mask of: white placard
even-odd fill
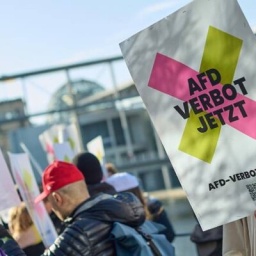
[[[87,148],[89,152],[95,155],[98,159],[102,167],[103,175],[103,180],[105,180],[108,175],[105,167],[105,152],[104,147],[103,140],[101,136],[98,136],[96,137],[87,143]]]
[[[30,215],[42,238],[42,240],[45,246],[48,247],[54,242],[57,237],[57,233],[53,224],[47,212],[43,202],[36,204],[34,202],[35,197],[39,195],[40,193],[33,171],[30,164],[28,155],[26,153],[22,153],[18,154],[8,153],[11,165],[12,172],[19,189],[21,195],[25,203]]]
[[[71,148],[70,143],[66,141],[66,142],[54,144],[53,145],[54,150],[55,154],[55,158],[58,160],[71,163],[73,158],[74,158],[75,154],[73,150]]]
[[[71,125],[65,126],[65,127],[62,131],[62,135],[60,138],[60,142],[64,143],[65,142],[69,142],[70,146],[70,147],[72,150],[74,155],[84,150],[81,147],[82,142],[81,144],[79,141],[80,140],[77,128],[75,124],[73,123],[69,124]]]
[[[151,26],[120,43],[121,50],[131,75],[148,111],[150,116],[192,207],[203,229],[207,230],[249,215],[256,209],[256,110],[256,74],[255,70],[256,48],[256,42],[255,37],[236,0],[196,0]]]
[[[48,163],[50,163],[59,157],[60,157],[59,152],[55,152],[54,148],[56,148],[60,149],[60,146],[56,146],[55,144],[61,144],[67,142],[68,142],[72,151],[72,155],[76,155],[78,153],[82,151],[79,141],[79,137],[77,129],[75,125],[76,124],[71,123],[70,125],[66,125],[62,124],[52,126],[41,134],[39,136],[39,140],[41,144],[42,148],[43,148],[47,155]],[[70,155],[70,151],[66,154]],[[58,156],[55,155],[58,154]]]
[[[15,206],[19,205],[20,203],[21,202],[16,189],[9,170],[6,163],[1,150],[0,151],[0,211],[3,211]]]
[[[105,155],[104,147],[103,145],[103,141],[101,136],[98,136],[92,140],[91,141],[87,143],[87,148],[89,152],[93,154],[98,158],[102,165],[103,162],[103,159]]]

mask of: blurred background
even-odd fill
[[[140,179],[142,188],[153,195],[158,196],[163,200],[176,231],[180,233],[190,233],[196,222],[191,208],[181,187],[174,170],[156,133],[142,101],[131,78],[120,51],[119,43],[179,9],[191,1],[181,0],[157,1],[153,0],[128,2],[115,0],[103,1],[49,1],[22,1],[15,0],[2,3],[0,13],[0,30],[1,36],[0,59],[0,146],[5,156],[8,152],[19,153],[24,151],[21,145],[25,145],[37,163],[37,168],[44,169],[47,164],[47,160],[38,138],[40,134],[54,125],[75,123],[78,128],[82,145],[86,149],[86,144],[97,136],[101,136],[103,140],[106,161],[115,163],[119,170],[131,172]],[[175,239],[174,243],[177,248],[177,255],[196,255],[195,245],[190,242],[188,234]],[[256,27],[256,19],[253,11],[256,5],[255,1],[238,1],[253,31]],[[40,181],[40,174],[35,170],[35,177]],[[162,192],[160,197],[158,191]]]

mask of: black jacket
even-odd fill
[[[131,193],[124,192],[126,193],[120,193],[113,196],[105,194],[100,194],[87,200],[79,206],[77,208],[70,217],[66,220],[67,226],[63,232],[43,255],[44,256],[95,256],[93,255],[104,256],[116,255],[113,242],[110,236],[110,232],[112,228],[112,224],[117,221],[128,225],[134,227],[141,225],[145,219],[144,209],[139,200]],[[12,252],[7,255],[17,256],[24,256],[25,254],[19,249],[17,244],[12,240],[8,245],[7,244],[1,246],[6,252]],[[3,230],[2,235],[0,234],[0,242],[2,237],[6,236],[6,231],[1,226],[0,231]]]
[[[39,243],[25,247],[26,248],[23,248],[24,253],[28,256],[38,256],[44,253],[45,249],[45,247],[43,243],[44,242],[39,242]]]
[[[23,250],[18,246],[17,242],[13,239],[9,233],[3,225],[0,225],[0,248],[4,251],[6,255],[15,256],[26,256]]]
[[[101,182],[103,183],[91,184],[87,184],[87,186],[90,196],[93,196],[99,193],[104,193],[112,195],[116,194],[117,192],[113,186],[105,182]]]
[[[70,256],[105,255],[103,256],[111,255],[115,255],[114,245],[110,237],[110,230],[111,232],[113,222],[117,221],[134,227],[142,224],[145,219],[145,216],[143,208],[138,199],[131,193],[120,193],[114,196],[103,194],[93,197],[81,204],[74,212],[71,217],[65,221],[68,225],[61,235],[57,239],[53,245],[43,254],[46,256],[62,256],[66,255]]]

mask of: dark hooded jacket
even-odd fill
[[[106,256],[111,255],[116,255],[113,242],[110,238],[110,230],[111,232],[113,222],[120,222],[128,225],[134,227],[141,225],[144,222],[145,218],[143,207],[137,198],[132,193],[120,193],[114,196],[108,195],[103,193],[91,198],[80,205],[73,213],[71,217],[66,220],[67,226],[63,233],[59,236],[55,242],[44,255],[51,256],[62,256],[67,255],[71,256],[102,255]]]
[[[99,193],[103,193],[113,195],[117,193],[117,192],[113,186],[105,182],[103,182],[101,183],[93,184],[89,185],[87,184],[88,191],[90,195],[90,196],[94,196]]]
[[[14,256],[26,256],[24,252],[19,246],[16,241],[12,238],[10,234],[4,226],[0,224],[0,247],[3,252],[7,255]],[[0,254],[1,256],[4,254]]]
[[[110,236],[110,233],[112,228],[113,222],[120,222],[132,227],[136,227],[142,224],[145,219],[144,209],[137,197],[131,193],[123,192],[112,196],[103,193],[90,198],[77,207],[71,216],[65,220],[67,226],[63,232],[43,255],[44,256],[85,256],[90,255],[105,256],[116,255],[114,244]],[[7,248],[9,251],[13,251],[12,256],[20,256],[24,255],[22,251],[16,250],[17,244]]]

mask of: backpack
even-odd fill
[[[116,256],[129,256],[131,255],[136,256],[175,256],[175,251],[174,246],[168,241],[165,235],[159,233],[165,229],[163,225],[146,220],[142,225],[137,228],[133,228],[124,224],[118,222],[114,222],[111,234],[113,238],[116,250]]]

